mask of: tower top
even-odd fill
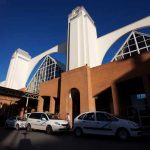
[[[81,15],[86,16],[90,19],[93,24],[94,24],[94,22],[92,18],[90,16],[86,10],[83,6],[77,6],[76,8],[72,10],[72,11],[69,15],[68,20],[69,22],[74,19]]]
[[[19,48],[14,52],[14,53],[12,57],[14,57],[18,54],[19,54],[29,59],[31,59],[31,57],[28,52],[25,51]]]

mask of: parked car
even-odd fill
[[[52,134],[50,133],[57,132],[67,130],[69,129],[69,123],[65,120],[61,120],[57,118],[55,118],[54,114],[45,113],[41,112],[34,112],[30,114],[27,119],[27,131],[31,131],[33,129],[41,130],[46,131],[47,134]]]
[[[140,126],[136,123],[132,121],[127,120],[118,118],[109,113],[105,112],[98,111],[96,112],[86,112],[81,114],[74,119],[73,129],[74,133],[76,136],[80,136],[83,134],[89,134],[108,135],[114,135],[118,137],[118,138],[122,140],[126,140],[131,136],[135,137],[140,136],[142,134]]]
[[[26,128],[26,119],[22,118],[21,118],[18,116],[11,116],[13,117],[9,117],[6,121],[5,124],[5,128],[10,128],[8,127],[15,128],[17,130],[19,130],[21,128]]]

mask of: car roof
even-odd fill
[[[110,114],[108,112],[102,111],[91,111],[87,112],[84,112],[80,114],[89,113],[97,113],[97,112],[101,113],[105,113]]]
[[[39,113],[43,114],[54,115],[54,113],[46,112],[32,112],[28,114],[35,114],[33,113],[37,114]]]
[[[32,112],[29,114],[35,114],[42,113],[46,113],[44,112]]]

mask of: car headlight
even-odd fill
[[[128,124],[135,128],[139,128],[139,125],[137,123],[133,122],[128,122]]]
[[[58,122],[54,122],[55,125],[62,125]]]

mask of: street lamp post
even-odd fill
[[[28,106],[29,96],[28,98],[27,96],[26,105],[26,109]]]

